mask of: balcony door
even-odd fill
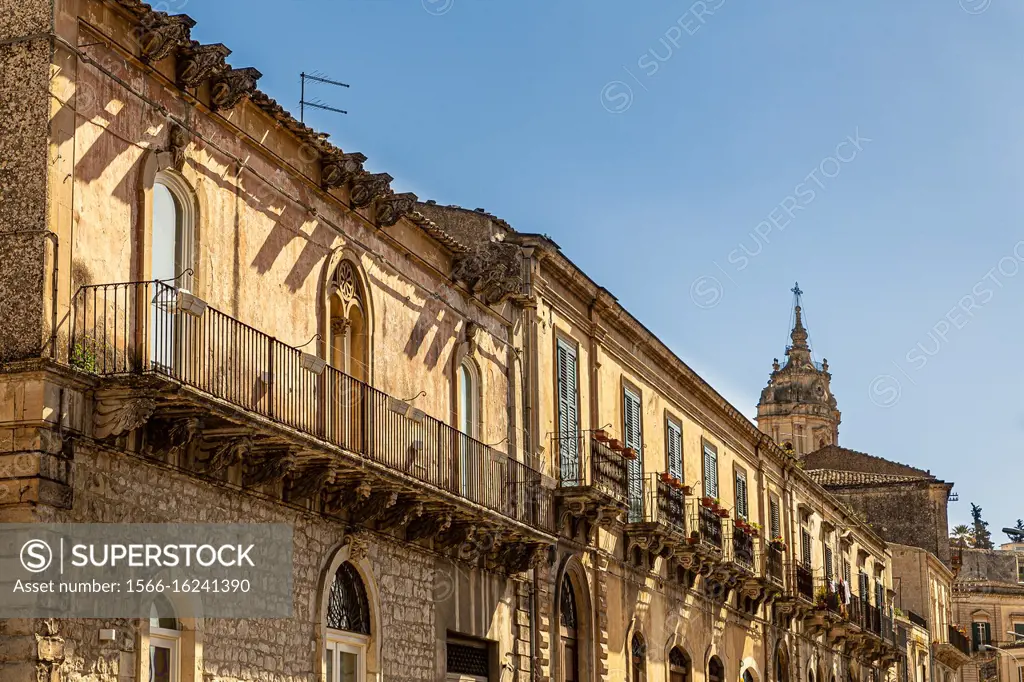
[[[583,485],[584,479],[580,459],[578,400],[578,372],[576,347],[559,338],[557,345],[557,386],[558,416],[557,451],[560,480],[563,485]]]
[[[626,447],[632,449],[636,456],[628,463],[628,484],[629,522],[635,522],[643,520],[643,470],[642,447],[642,419],[641,400],[639,394],[627,387],[623,392],[624,437]]]
[[[478,493],[482,484],[483,474],[482,468],[485,458],[483,449],[477,439],[480,421],[480,409],[478,373],[473,362],[467,358],[460,364],[458,372],[458,422],[460,487],[463,495],[469,499],[481,501]]]
[[[345,260],[338,265],[331,279],[329,304],[330,320],[328,331],[328,357],[330,364],[337,371],[327,373],[328,439],[342,447],[358,452],[367,452],[367,444],[364,437],[368,396],[364,386],[369,377],[368,366],[368,326],[364,292],[353,263]]]
[[[148,329],[149,369],[175,377],[180,364],[182,328],[177,309],[177,287],[188,289],[191,284],[191,273],[186,271],[191,267],[189,249],[193,218],[189,188],[181,178],[174,174],[161,172],[157,174],[152,191],[150,224],[151,228],[148,279],[158,281],[145,293],[149,300],[146,325]]]

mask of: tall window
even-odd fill
[[[161,280],[150,294],[151,308],[148,322],[150,351],[149,357],[154,369],[170,373],[174,368],[178,353],[177,342],[180,335],[176,313],[177,288],[192,289],[192,276],[185,271],[192,267],[192,249],[194,226],[194,213],[190,187],[177,174],[161,172],[157,174],[152,191],[151,233],[149,259],[150,280]]]
[[[811,568],[812,564],[812,554],[811,535],[805,528],[801,528],[801,559],[805,567]]]
[[[669,654],[670,682],[690,682],[691,674],[691,660],[688,654],[684,650],[679,647],[674,647]]]
[[[990,623],[982,621],[975,621],[972,626],[973,651],[979,651],[981,644],[991,644],[991,627]]]
[[[557,345],[557,378],[559,463],[562,482],[569,485],[580,485],[584,484],[579,458],[578,372],[576,347],[559,338]]]
[[[708,664],[708,682],[725,682],[725,667],[721,660],[716,656],[712,656]]]
[[[668,473],[672,476],[681,481],[683,480],[682,431],[681,425],[672,419],[668,419],[666,433],[666,446]]]
[[[717,455],[717,449],[709,443],[704,443],[704,458],[703,456],[704,470],[703,474],[704,478],[703,492],[706,497],[718,498],[719,494],[718,478]]]
[[[747,479],[746,472],[742,469],[736,469],[735,492],[735,507],[737,515],[745,520],[749,518]]]
[[[463,494],[471,495],[477,481],[481,480],[483,472],[478,469],[483,455],[475,439],[479,431],[479,390],[475,365],[468,358],[460,365],[458,374],[459,412],[459,431],[463,434],[460,450],[460,461],[461,483]]]
[[[641,423],[642,415],[640,397],[629,388],[625,388],[623,394],[624,433],[626,447],[633,449],[637,456],[628,463],[629,489],[629,521],[639,521],[643,519],[643,478],[642,433]]]
[[[578,612],[577,611],[575,593],[569,576],[565,574],[562,579],[560,601],[560,633],[562,652],[562,682],[575,682],[580,679],[579,672]]]
[[[776,676],[776,682],[789,682],[789,672],[790,665],[787,651],[781,647],[777,650],[775,670]]]
[[[770,531],[771,539],[778,537],[782,537],[781,514],[780,502],[778,498],[772,495],[769,502],[770,510]]]
[[[150,682],[181,682],[181,627],[167,600],[158,600],[151,608],[149,636],[149,654]]]
[[[371,635],[369,605],[365,587],[355,567],[348,562],[341,564],[334,577],[328,601],[327,616],[327,639],[325,651],[326,682],[366,682],[366,658]]]
[[[834,560],[832,548],[826,544],[824,547],[824,563],[825,579],[830,582],[834,577]]]
[[[634,633],[632,637],[631,644],[632,682],[644,682],[646,679],[646,666],[647,646],[643,636],[638,633]]]
[[[335,269],[329,285],[329,314],[327,358],[331,366],[346,376],[339,376],[335,372],[328,376],[327,397],[330,420],[330,440],[350,449],[362,448],[364,430],[364,403],[358,381],[368,381],[368,325],[365,293],[352,262],[344,260]]]
[[[456,682],[487,682],[490,678],[490,652],[488,646],[483,642],[458,641],[450,639],[446,642],[446,665],[447,679]]]

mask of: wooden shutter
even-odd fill
[[[851,565],[848,560],[844,560],[843,565],[843,580],[849,585],[851,585],[852,590],[851,579]]]
[[[668,473],[672,476],[682,481],[683,477],[682,446],[682,431],[680,426],[673,421],[669,420],[667,424],[667,445]]]
[[[582,484],[579,459],[578,379],[576,348],[560,339],[557,344],[558,421],[560,466],[563,482]]]
[[[629,482],[629,508],[630,520],[636,521],[643,518],[643,472],[641,422],[641,406],[639,396],[626,387],[623,396],[624,428],[625,445],[637,452],[637,457],[629,462],[628,466]]]
[[[736,499],[735,504],[737,514],[744,519],[747,519],[749,514],[747,491],[747,481],[745,471],[738,469],[736,471],[735,494]]]
[[[869,599],[869,580],[867,574],[863,572],[859,572],[859,595],[862,601],[867,602]]]
[[[811,537],[806,529],[801,529],[802,561],[807,568],[810,568],[812,564],[812,558]]]
[[[833,550],[828,545],[824,545],[824,550],[825,576],[827,580],[831,580],[834,576],[833,569]]]
[[[718,486],[717,453],[716,449],[709,444],[704,444],[704,495],[713,498],[717,498],[719,493]]]
[[[772,497],[770,500],[770,539],[782,536],[781,527],[780,502],[777,498]]]

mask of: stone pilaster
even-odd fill
[[[594,558],[594,578],[596,598],[595,602],[596,642],[595,646],[596,672],[598,679],[604,679],[608,673],[609,649],[608,622],[608,587],[607,572],[609,568],[609,557],[605,554],[597,551]]]

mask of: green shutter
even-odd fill
[[[771,539],[782,536],[781,528],[780,505],[779,500],[775,498],[770,498],[770,531]]]
[[[625,445],[637,452],[637,457],[628,463],[629,483],[628,487],[629,501],[629,516],[631,521],[638,521],[643,519],[643,474],[640,397],[627,388],[624,392],[623,401]]]
[[[717,458],[717,452],[710,444],[704,444],[704,495],[713,498],[718,498],[718,481]]]
[[[558,400],[558,428],[560,467],[563,481],[570,484],[583,484],[579,457],[578,380],[576,348],[560,339],[557,344]]]
[[[737,514],[744,519],[748,519],[749,515],[746,474],[741,470],[736,470],[735,495],[735,506]]]
[[[683,477],[682,446],[682,434],[681,427],[674,422],[669,421],[667,427],[667,445],[668,473],[672,476],[682,481]]]

